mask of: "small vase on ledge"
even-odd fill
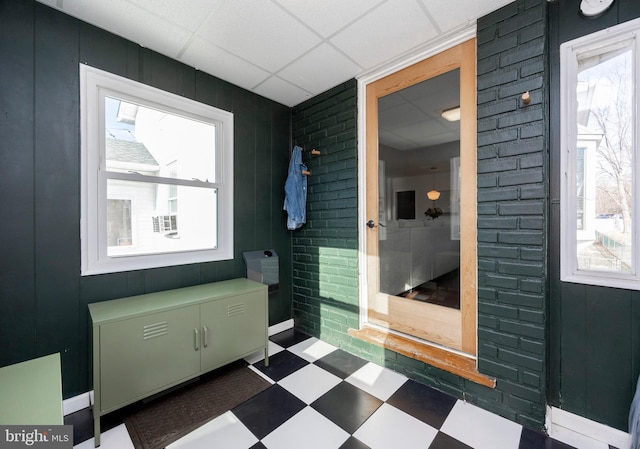
[[[432,219],[434,219],[438,217],[443,214],[443,213],[442,209],[435,207],[432,208],[428,208],[426,212],[424,214]]]

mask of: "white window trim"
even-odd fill
[[[633,138],[635,151],[633,165],[634,174],[632,218],[633,226],[633,272],[629,274],[614,272],[578,269],[577,252],[576,225],[577,220],[576,173],[575,165],[577,146],[577,122],[576,117],[577,105],[576,88],[578,71],[576,56],[585,49],[592,49],[626,40],[633,40],[633,48],[635,77],[633,81],[635,94],[633,107],[635,130],[640,129],[638,108],[640,101],[640,18],[564,43],[560,46],[561,74],[560,80],[561,102],[561,268],[561,281],[591,285],[640,290],[640,210],[640,183],[638,179],[640,175],[640,132],[634,132]]]
[[[81,276],[186,264],[233,259],[233,193],[233,113],[190,100],[80,63],[81,161]],[[129,98],[138,97],[141,104],[160,105],[162,109],[175,112],[206,122],[215,122],[218,156],[216,163],[216,186],[218,190],[218,248],[206,250],[112,257],[108,257],[106,251],[106,233],[100,223],[103,218],[100,211],[106,200],[106,180],[100,170],[101,153],[104,139],[104,106],[101,100],[101,92],[114,92],[123,93]],[[151,181],[147,176],[133,174],[122,174],[129,180]],[[211,183],[195,180],[188,182],[195,186]],[[171,179],[162,180],[171,183]]]

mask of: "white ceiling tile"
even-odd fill
[[[189,0],[187,8],[183,3],[172,0],[127,0],[132,3],[147,11],[151,14],[156,15],[176,24],[190,31],[196,31],[197,29],[213,10],[217,8],[222,4],[222,0]]]
[[[460,121],[456,121],[452,122],[446,120],[442,118],[439,118],[439,119],[443,126],[447,129],[449,133],[455,136],[456,138],[451,140],[459,140],[460,138]]]
[[[209,19],[206,24],[206,28],[201,30],[201,35],[210,42],[229,51],[246,60],[250,61],[267,70],[273,72],[277,71],[315,46],[320,42],[320,37],[305,27],[297,20],[288,14],[271,1],[259,0],[226,1]]]
[[[343,81],[392,63],[406,56],[416,54],[480,17],[512,2],[512,0],[329,0],[316,1],[280,0],[36,0],[44,4],[172,58],[177,59],[249,90],[269,97],[284,104],[294,105]],[[430,104],[434,105],[436,98],[432,96]]]
[[[401,126],[394,129],[394,132],[408,139],[416,142],[420,142],[432,136],[443,134],[448,134],[450,131],[436,120],[426,120],[419,123],[409,124],[405,126]]]
[[[274,76],[270,78],[255,88],[254,92],[267,98],[269,98],[288,106],[294,106],[312,97],[313,94],[297,87],[282,79]]]
[[[196,38],[188,47],[180,59],[184,63],[210,74],[244,88],[250,90],[270,76],[270,73],[263,70],[215,46],[200,38]]]
[[[446,96],[452,101],[459,102],[460,70],[456,69],[426,80],[397,92],[399,95],[412,100],[419,99],[432,99],[436,96]]]
[[[375,7],[381,1],[361,0],[348,0],[350,1],[339,0],[305,1],[295,0],[275,0],[306,24],[325,38],[330,36],[360,17],[369,10]]]
[[[424,149],[438,145],[452,142],[459,141],[459,133],[454,132],[428,133],[407,132],[403,130],[384,131],[380,130],[379,134],[381,145],[384,138],[384,145],[403,151],[407,150]],[[402,134],[395,134],[397,132]]]
[[[410,124],[411,125],[421,123],[426,119],[428,119],[420,110],[410,103],[404,103],[393,108],[385,109],[379,111],[379,126],[385,129],[396,129],[398,126]]]
[[[96,1],[87,2],[82,0],[63,0],[63,11],[68,14],[100,27],[167,56],[175,58],[185,44],[191,37],[191,33],[169,21],[155,15],[151,15],[143,9],[125,0],[112,0],[108,2]]]
[[[418,141],[418,148],[426,148],[446,143],[455,141],[455,136],[448,133],[443,133],[441,134],[433,135],[429,135],[424,137]],[[416,147],[412,148],[415,149]]]
[[[288,66],[279,72],[278,76],[289,82],[313,93],[318,94],[327,90],[327,86],[334,86],[349,79],[353,78],[353,74],[359,70],[358,66],[351,61],[328,44],[322,44]]]
[[[437,33],[427,16],[415,1],[403,1],[400,8],[395,1],[388,1],[372,11],[349,27],[331,38],[332,42],[360,65],[368,69],[398,57],[412,49],[435,37]]]
[[[459,139],[459,122],[449,122],[441,118],[441,111],[459,105],[459,87],[460,81],[459,70],[454,70],[416,84],[384,97],[379,100],[379,127],[395,135],[406,139],[413,145],[400,145],[397,141],[397,137],[388,137],[395,140],[386,140],[388,135],[380,135],[380,142],[401,150],[430,146]]]
[[[404,104],[407,100],[401,96],[395,94],[392,94],[379,98],[378,103],[378,108],[379,112],[394,108]]]
[[[459,97],[452,95],[450,91],[434,91],[433,95],[413,100],[413,104],[420,109],[420,110],[433,116],[440,116],[442,111],[456,107],[460,105]]]
[[[512,2],[514,0],[485,0],[481,1],[475,0],[456,0],[454,9],[451,0],[420,0],[425,6],[439,27],[444,31],[454,29],[468,23],[475,23],[478,18],[485,15],[490,12]]]
[[[402,136],[399,136],[393,132],[387,131],[381,129],[379,132],[379,139],[381,143],[384,142],[383,146],[384,145],[398,150],[405,150],[412,149],[416,147],[416,142],[409,140]]]

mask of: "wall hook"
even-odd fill
[[[530,103],[531,99],[529,91],[528,91],[524,93],[523,92],[521,99],[522,97],[522,102],[526,105]]]

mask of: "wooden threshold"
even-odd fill
[[[490,388],[495,388],[496,379],[477,372],[476,362],[474,359],[436,347],[420,343],[414,340],[381,330],[368,327],[359,330],[349,329],[348,334],[353,337],[371,343],[425,363]]]

